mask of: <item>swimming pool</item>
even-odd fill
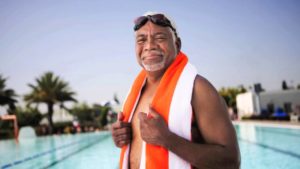
[[[21,139],[18,145],[14,140],[10,140],[0,141],[0,165],[1,169],[11,168],[15,169],[38,169],[42,168],[65,169],[89,169],[110,168],[115,169],[118,167],[119,149],[114,146],[111,136],[109,132],[101,132],[97,133],[90,133],[71,135],[52,136],[40,137],[33,139]]]
[[[99,133],[91,133],[72,135],[68,135],[40,137],[33,139],[22,139],[18,145],[12,140],[0,141],[0,165],[1,169],[12,168],[29,169],[36,168],[38,169],[43,168],[66,169],[70,168],[75,169],[94,169],[92,168],[114,169],[118,168],[118,162],[120,150],[114,146],[111,136],[109,132],[101,132]],[[252,123],[235,123],[242,159],[241,169],[300,169],[300,129],[264,126]]]
[[[251,123],[240,123],[235,125],[236,130],[240,148],[242,160],[241,167],[243,169],[255,169],[253,168],[262,169],[300,169],[300,127],[290,127],[284,128],[279,125],[275,125],[264,124],[266,125]]]

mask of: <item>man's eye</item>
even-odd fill
[[[141,43],[145,42],[145,39],[143,38],[139,38],[141,39],[137,39],[137,43]]]
[[[159,36],[161,37],[156,37],[157,40],[161,41],[167,39],[165,37]]]

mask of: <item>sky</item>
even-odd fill
[[[263,88],[268,91],[275,90],[280,90],[282,81],[286,80],[289,85],[297,86],[300,82],[300,0],[232,0],[228,1],[218,0],[209,1],[197,0],[188,0],[180,2],[162,1],[143,1],[137,0],[133,1],[67,0],[13,0],[0,0],[0,74],[7,78],[7,88],[15,89],[21,103],[23,95],[30,92],[29,83],[36,84],[34,80],[47,71],[51,71],[69,83],[71,89],[77,93],[75,97],[80,102],[85,102],[89,104],[102,103],[108,100],[112,100],[115,93],[123,102],[136,75],[141,69],[136,61],[133,26],[133,20],[147,11],[157,11],[167,13],[176,23],[179,35],[182,41],[182,50],[189,58],[190,62],[196,66],[198,73],[206,78],[218,89],[222,87],[236,87],[243,84],[247,88],[255,83],[261,83]]]

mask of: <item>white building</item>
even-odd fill
[[[259,106],[256,101],[257,97],[257,95],[255,93],[251,92],[245,92],[247,93],[238,94],[236,98],[237,109],[238,111],[238,117],[249,116],[253,115],[257,115],[259,111],[258,112]]]
[[[285,112],[289,113],[294,112],[300,113],[300,112],[298,112],[300,108],[300,90],[292,89],[288,90],[273,91],[267,92],[261,92],[258,94],[251,92],[249,92],[237,95],[236,102],[237,102],[238,116],[240,118],[244,116],[259,115],[260,115],[262,111],[269,112],[267,113],[272,113],[278,108],[282,108]]]

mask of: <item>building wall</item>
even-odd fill
[[[268,104],[273,104],[274,106],[274,110],[275,110],[280,107],[281,108],[285,109],[285,103],[290,103],[292,109],[298,105],[299,107],[300,103],[300,90],[285,90],[281,91],[269,92],[264,92],[260,93],[260,104],[261,110],[268,110]]]
[[[249,116],[253,115],[255,111],[254,94],[250,92],[246,92],[248,93],[238,94],[236,100],[237,104],[238,116],[239,118],[245,116]]]

